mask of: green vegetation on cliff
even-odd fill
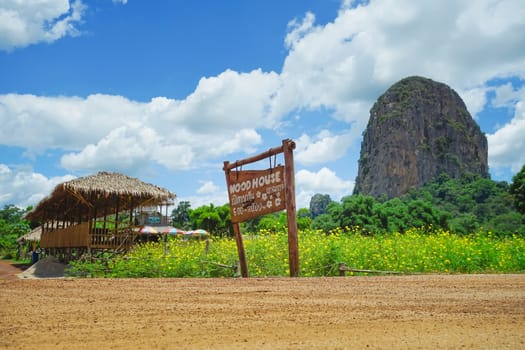
[[[336,227],[359,226],[371,233],[392,232],[403,232],[414,227],[428,226],[439,227],[458,234],[465,234],[474,232],[478,230],[491,231],[498,235],[521,234],[525,233],[525,215],[516,210],[515,203],[517,195],[511,193],[508,189],[518,187],[515,180],[510,187],[506,182],[498,182],[475,175],[465,175],[460,178],[450,178],[446,175],[442,175],[419,189],[413,189],[403,196],[387,200],[377,200],[370,196],[356,195],[345,197],[339,202],[331,202],[325,213],[313,218],[312,228],[321,229],[327,231]]]

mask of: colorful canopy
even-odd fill
[[[140,233],[151,234],[157,234],[160,232],[154,228],[155,227],[147,226],[143,226],[139,231]]]

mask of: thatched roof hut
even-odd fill
[[[126,250],[134,244],[134,240],[137,233],[134,227],[134,209],[144,206],[171,205],[176,197],[173,193],[165,189],[119,173],[99,172],[98,174],[79,178],[57,185],[49,197],[42,200],[32,211],[27,214],[27,218],[34,222],[40,222],[42,231],[40,245],[55,254],[71,254],[71,249],[77,249],[80,253],[86,250],[90,252],[94,249]],[[121,213],[128,213],[124,217]]]
[[[81,221],[86,218],[93,217],[97,208],[103,208],[109,212],[122,211],[135,207],[147,205],[157,205],[170,203],[176,197],[173,193],[165,189],[119,173],[101,172],[94,175],[79,178],[57,185],[51,195],[40,202],[35,209],[28,213],[27,218],[33,221],[43,221],[47,219]]]

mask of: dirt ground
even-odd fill
[[[14,276],[15,271],[0,267],[0,349],[287,349],[525,349],[525,275],[438,275],[313,278],[182,279],[20,279]]]

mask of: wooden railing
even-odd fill
[[[55,229],[43,232],[40,244],[42,248],[88,248],[103,249],[126,250],[133,245],[134,238],[136,234],[131,227],[122,228],[117,231],[99,228],[93,229],[90,235],[89,228],[89,223],[85,222],[77,225],[73,225],[66,228]]]
[[[112,230],[111,231],[99,229],[93,230],[91,236],[90,248],[107,249],[126,249],[130,247],[133,243],[134,237],[134,233],[131,227],[128,227],[120,229],[116,232]]]
[[[89,225],[87,222],[76,225],[74,225],[64,228],[56,229],[43,232],[41,237],[40,246],[43,248],[61,248],[88,247]]]

